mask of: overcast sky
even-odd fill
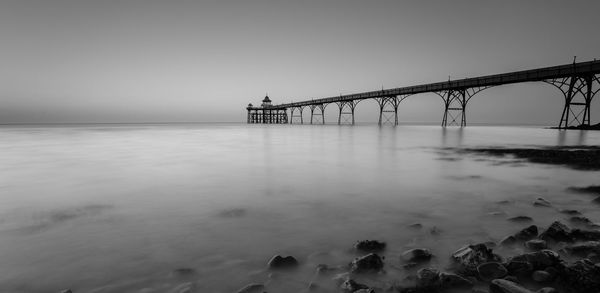
[[[576,54],[578,62],[600,58],[599,17],[600,1],[559,1],[553,0],[519,1],[411,1],[317,0],[313,1],[253,0],[229,1],[135,0],[0,0],[0,123],[83,122],[245,121],[245,106],[250,102],[258,104],[266,92],[277,103],[447,80],[449,75],[455,79],[569,63]],[[528,123],[557,124],[564,101],[559,91],[542,82],[498,87],[481,92],[469,103],[469,122],[490,123]],[[401,104],[400,121],[440,121],[443,107],[441,99],[432,93],[412,96]],[[358,121],[376,121],[376,103],[371,101],[358,104],[357,116]],[[591,122],[599,122],[600,102],[596,98]]]

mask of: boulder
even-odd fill
[[[580,243],[570,245],[564,248],[565,251],[572,255],[581,257],[585,257],[592,253],[599,254],[600,254],[600,242],[596,241],[589,241]]]
[[[593,222],[586,217],[584,216],[573,216],[568,220],[572,223],[577,225],[588,226],[593,226],[594,224]]]
[[[449,273],[443,273],[445,272],[439,274],[440,278],[441,286],[442,289],[466,288],[472,288],[474,283],[467,279],[455,274]]]
[[[565,268],[561,275],[561,279],[565,288],[568,292],[591,293],[595,293],[600,292],[600,266],[594,264],[585,258],[584,260],[580,260],[566,267]]]
[[[363,289],[369,289],[369,287],[363,284],[358,283],[351,279],[346,279],[340,286],[340,288],[345,292],[354,292]]]
[[[600,241],[600,231],[591,230],[573,229],[570,235],[572,239],[579,241]]]
[[[527,261],[525,260],[512,260],[512,259],[504,266],[506,267],[509,274],[517,276],[529,276],[533,270],[533,265]]]
[[[374,273],[378,272],[382,270],[384,265],[381,257],[374,253],[371,253],[364,256],[355,259],[351,262],[350,267],[352,273],[366,273],[370,272]]]
[[[497,279],[492,281],[489,288],[490,288],[490,293],[531,293],[533,292],[523,287],[516,283],[507,280],[501,279]]]
[[[481,264],[488,262],[501,262],[501,257],[493,253],[492,249],[488,248],[485,244],[477,244],[475,245],[471,245],[465,246],[461,248],[452,254],[452,258],[457,265],[458,272],[462,274],[471,275],[477,275],[477,267]]]
[[[534,206],[539,207],[550,207],[553,205],[550,202],[541,197],[538,197],[533,203]]]
[[[295,268],[298,266],[298,262],[293,256],[289,256],[283,257],[279,255],[275,255],[275,256],[270,259],[272,260],[269,260],[268,265],[269,269],[288,269]]]
[[[572,242],[573,238],[571,234],[572,230],[566,225],[558,221],[554,221],[543,233],[541,233],[539,238],[548,241],[559,242],[563,241],[568,242]]]
[[[371,288],[367,288],[369,289],[361,289],[353,292],[356,293],[375,293],[375,290]]]
[[[438,270],[434,268],[423,268],[418,271],[417,274],[416,286],[420,288],[436,288],[440,287],[441,283],[440,274],[439,270]]]
[[[366,252],[378,252],[384,250],[386,246],[386,242],[380,242],[376,240],[363,240],[361,241],[357,241],[354,247],[356,250]]]
[[[500,243],[501,246],[512,246],[516,245],[518,241],[515,236],[511,235],[509,235],[501,240]]]
[[[261,284],[255,283],[254,283],[246,286],[237,291],[237,293],[262,293],[265,288],[265,286]]]
[[[514,235],[517,240],[526,241],[535,238],[538,234],[538,230],[537,226],[533,225],[530,226],[518,232]]]
[[[506,268],[501,264],[497,262],[489,262],[481,264],[477,268],[477,270],[481,279],[486,280],[491,280],[501,278],[507,275],[508,272]]]
[[[577,216],[575,215],[580,215],[582,214],[578,211],[577,210],[563,209],[564,210],[560,210],[560,213],[568,215]]]
[[[551,277],[550,273],[547,272],[542,270],[537,270],[539,271],[534,271],[531,276],[531,278],[535,281],[540,283],[544,283],[552,281],[552,277]]]
[[[512,217],[507,219],[508,221],[520,223],[525,223],[532,222],[533,220],[531,217],[527,216],[515,216],[517,217]]]
[[[510,262],[525,262],[531,265],[533,270],[542,270],[548,267],[557,266],[562,264],[560,257],[556,252],[549,250],[543,250],[520,255],[510,258],[508,266],[510,271]]]
[[[535,240],[530,240],[526,242],[525,243],[525,247],[531,250],[538,251],[538,250],[542,250],[547,248],[547,244],[545,240],[537,239],[533,239]]]
[[[423,248],[414,248],[416,249],[411,249],[406,251],[402,253],[401,257],[405,262],[416,263],[428,262],[432,257],[432,256],[431,252],[427,249]]]

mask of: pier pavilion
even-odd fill
[[[276,124],[284,124],[288,123],[287,109],[285,108],[273,106],[270,98],[266,95],[264,99],[262,100],[262,104],[258,107],[253,106],[250,102],[247,107],[247,123],[253,123]]]

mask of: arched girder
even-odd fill
[[[359,100],[342,100],[334,103],[339,106],[338,107],[339,111],[338,120],[338,125],[349,123],[349,124],[354,125],[355,123],[355,116],[354,116],[356,105],[361,101]],[[343,117],[344,121],[341,121]]]
[[[466,127],[466,107],[471,98],[482,91],[492,86],[483,86],[481,87],[474,87],[455,89],[450,89],[438,92],[434,92],[444,101],[444,112],[442,120],[442,126],[445,127],[449,125],[456,125],[462,127]],[[456,121],[460,118],[460,124]],[[460,112],[456,115],[454,115],[455,112]]]
[[[299,118],[300,124],[303,124],[303,111],[305,106],[298,106],[296,107],[291,107],[290,110],[290,116],[289,123],[292,124],[293,124],[294,118]],[[295,111],[299,112],[299,115],[294,115]]]
[[[565,102],[558,126],[559,129],[566,129],[573,126],[589,126],[591,123],[591,102],[594,97],[600,90],[600,76],[592,74],[582,74],[566,77],[557,78],[542,81],[553,86],[560,90],[563,94]]]
[[[378,104],[380,109],[379,114],[378,124],[381,125],[389,123],[395,126],[399,124],[398,117],[398,108],[400,103],[405,99],[412,95],[410,94],[406,95],[398,95],[379,97],[375,99]]]
[[[321,124],[325,124],[325,117],[324,112],[327,105],[322,103],[320,104],[312,104],[308,106],[311,110],[311,118],[310,123],[313,124],[316,122],[315,116],[319,117],[320,115],[321,119]]]

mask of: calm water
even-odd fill
[[[269,292],[301,292],[312,279],[316,263],[345,264],[356,256],[349,250],[357,239],[384,239],[390,248],[385,252],[388,274],[370,282],[382,283],[405,275],[397,256],[410,247],[428,247],[437,257],[432,264],[444,268],[449,253],[466,243],[499,239],[522,228],[505,220],[509,216],[530,215],[540,226],[562,217],[555,209],[531,208],[531,202],[540,195],[561,208],[577,208],[592,220],[600,221],[600,211],[588,205],[590,197],[566,193],[567,186],[597,184],[598,172],[582,172],[555,166],[515,163],[477,156],[463,156],[439,149],[443,147],[600,144],[600,132],[559,131],[536,128],[496,127],[441,128],[437,126],[406,126],[396,127],[358,126],[242,125],[209,124],[205,125],[84,126],[76,127],[0,127],[0,292],[55,292],[69,287],[76,292],[177,292],[192,281],[197,292],[234,292],[250,282],[267,282],[266,261],[275,254],[294,255],[301,263],[300,269],[270,281]],[[197,274],[182,277],[171,272],[179,268],[194,268]],[[423,225],[423,230],[410,230],[405,226],[417,222]],[[428,231],[433,227],[441,231],[437,236]],[[496,203],[506,199],[512,201],[507,206]]]

